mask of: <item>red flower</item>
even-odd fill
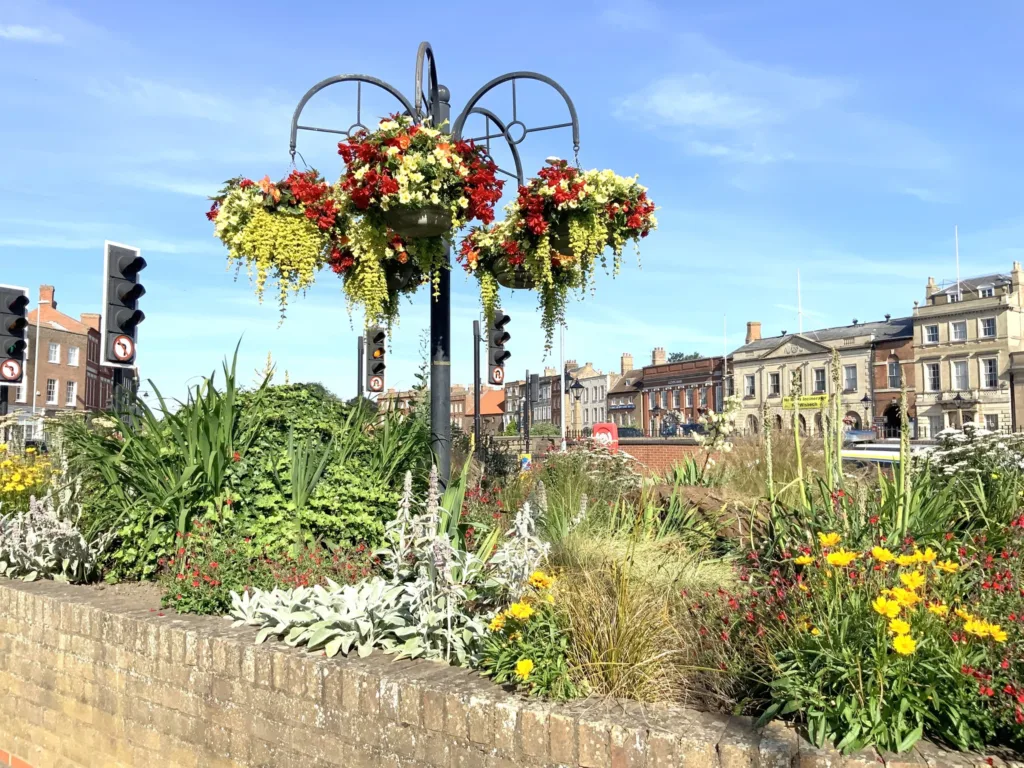
[[[871,516],[869,519],[869,523],[872,525],[877,525],[879,518],[876,514],[875,516]]]
[[[229,497],[224,498],[224,502],[227,506],[231,506],[233,504],[233,500]]]
[[[184,555],[185,554],[185,550],[182,546],[182,548],[179,548],[177,552],[179,556],[180,555]]]
[[[239,462],[241,459],[241,454],[237,451],[236,450],[233,454],[232,458],[234,462]]]
[[[198,579],[194,579],[192,582],[192,586],[194,587],[198,587],[200,586],[200,582]]]
[[[182,573],[180,573],[176,575],[177,580],[183,580],[186,578],[184,574]]]
[[[210,568],[216,570],[219,566],[219,565],[217,561],[212,561],[208,564]]]

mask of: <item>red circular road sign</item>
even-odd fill
[[[135,343],[133,339],[126,335],[118,335],[114,340],[112,349],[114,358],[120,362],[127,362],[133,358],[135,351]]]
[[[371,376],[369,380],[369,385],[368,387],[371,392],[379,392],[383,391],[384,387],[384,379],[380,376]]]
[[[20,379],[22,374],[22,365],[20,361],[12,359],[8,359],[0,363],[0,379],[7,381],[15,381]]]
[[[491,372],[491,382],[494,384],[499,384],[503,383],[504,377],[504,372],[503,368],[499,367],[494,367]]]

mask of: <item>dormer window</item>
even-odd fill
[[[986,286],[979,288],[979,298],[991,298],[995,295],[994,291],[994,287],[990,286]]]

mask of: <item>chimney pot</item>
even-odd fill
[[[884,315],[884,319],[888,322],[890,319],[891,318],[891,314],[887,313]]]
[[[852,325],[856,326],[858,324],[858,320],[857,318],[853,318],[852,321]]]
[[[750,344],[750,343],[761,339],[761,323],[758,321],[747,321],[747,330],[745,344]]]
[[[631,353],[624,353],[621,355],[620,366],[621,375],[624,375],[634,369],[633,357]]]

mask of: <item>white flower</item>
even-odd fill
[[[457,202],[458,206],[462,208],[467,208],[469,203],[468,199],[464,197],[460,197]]]

